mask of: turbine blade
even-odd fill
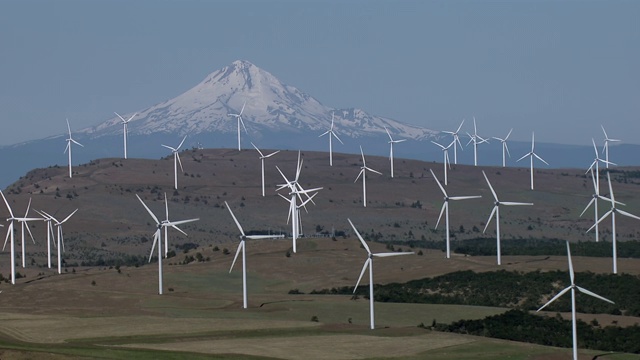
[[[483,231],[483,235],[485,233],[495,213],[496,213],[497,206],[498,205],[494,206]]]
[[[150,209],[147,206],[138,195],[137,193],[136,196],[154,220],[157,223],[155,224],[160,224],[160,222]]]
[[[35,240],[30,229],[28,225],[28,223],[26,223],[25,226],[31,238],[33,243],[35,244]]]
[[[583,215],[595,201],[596,198],[591,197],[593,198],[591,200],[584,209],[582,213],[581,212],[580,217],[584,216]]]
[[[567,252],[568,260],[568,264],[570,275],[571,285],[575,285],[575,278],[574,271],[572,263],[569,241],[566,241]]]
[[[538,313],[540,311],[556,300],[567,292],[571,289],[571,286],[569,286],[561,291],[544,305],[537,310]]]
[[[367,259],[364,264],[357,282],[354,288],[354,293],[355,293],[364,274],[367,268],[370,264],[371,262],[371,258],[367,258]]]
[[[175,156],[177,161],[180,166],[181,171],[184,173],[183,165],[182,165],[180,157],[178,152],[175,152]]]
[[[531,203],[515,202],[514,202],[500,202],[501,205],[512,206],[519,206],[526,205],[531,206],[535,204]]]
[[[162,226],[166,226],[164,227],[170,226],[181,233],[186,236],[188,236],[186,232],[185,232],[174,224],[168,223],[166,223]]]
[[[240,252],[242,249],[244,244],[244,240],[243,242],[242,240],[238,246],[235,256],[230,268],[229,272],[230,274],[232,270]]]
[[[471,199],[480,198],[483,196],[457,196],[455,197],[450,197],[449,200],[462,200]]]
[[[60,222],[59,223],[60,225],[64,223],[72,217],[78,210],[79,209],[76,209],[63,220]]]
[[[334,131],[332,131],[331,134],[332,135],[342,144],[344,145],[343,141],[340,139]]]
[[[634,218],[640,220],[640,217],[637,216],[622,210],[618,209],[617,208],[617,212],[628,217]]]
[[[284,238],[284,235],[280,234],[282,235],[249,235],[245,237],[248,239],[256,240],[265,239],[271,239]]]
[[[154,239],[148,262],[150,263],[153,255],[156,244],[156,243],[158,240],[158,238],[160,230],[158,229],[154,234]],[[161,261],[161,259],[158,260]]]
[[[227,202],[225,200],[225,204],[231,215],[239,230],[243,237],[245,234],[239,222],[230,208]]]
[[[579,286],[576,286],[576,287],[579,291],[583,293],[602,300],[608,302],[612,304],[616,304],[614,302],[606,298],[588,290],[583,288]]]
[[[386,257],[397,256],[408,255],[412,255],[415,253],[413,252],[390,252],[388,253],[376,253],[372,254],[372,256],[377,257]]]
[[[442,206],[441,209],[436,225],[434,229],[437,229],[440,221],[444,212],[446,208],[447,202],[445,201]]]
[[[181,148],[181,147],[185,141],[187,136],[185,135],[183,139],[175,150],[176,151]]]
[[[4,201],[10,214],[11,218],[15,217],[10,206],[7,200],[2,191],[3,190],[0,190],[0,194],[1,194]]]
[[[485,171],[484,173],[484,169],[482,172],[489,187],[493,195],[496,202],[498,202],[499,201],[497,196],[487,177]]]
[[[251,145],[257,150],[260,155],[261,158],[264,157],[263,153],[259,150],[257,146],[252,142],[251,141]]]
[[[369,255],[371,252],[368,246],[356,228],[350,219],[348,219],[349,224],[350,223],[358,238]]]
[[[192,218],[194,219],[182,220],[178,221],[166,222],[165,224],[169,226],[180,225],[186,223],[198,221],[201,219],[197,218]]]
[[[531,154],[541,161],[546,164],[549,165],[549,163],[547,162],[539,156],[537,154],[533,153]]]

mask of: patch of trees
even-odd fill
[[[501,239],[501,255],[540,256],[566,256],[566,241],[559,239]],[[451,241],[453,253],[475,256],[492,256],[496,254],[496,243],[495,238],[476,238],[471,239]],[[612,257],[612,246],[610,242],[602,242],[585,241],[571,244],[571,251],[573,256],[602,257]],[[640,258],[640,241],[635,240],[631,241],[618,242],[617,256],[624,258]],[[389,241],[385,243],[432,249],[445,251],[445,241],[409,240],[410,241]]]
[[[449,325],[445,324],[435,324],[434,329],[440,331],[468,334],[558,347],[572,347],[572,338],[571,321],[562,319],[559,315],[555,317],[543,317],[519,310],[510,310],[505,313],[478,320],[460,320]],[[596,320],[589,324],[578,319],[577,323],[578,339],[578,347],[582,348],[640,354],[640,326],[621,327],[613,326],[600,327]]]
[[[147,259],[145,256],[131,255],[123,255],[116,258],[107,258],[99,257],[94,260],[86,260],[81,261],[80,266],[98,266],[100,267],[109,266],[121,267],[119,266],[132,266],[136,267],[141,266],[147,263]]]
[[[394,283],[375,286],[375,300],[381,302],[451,304],[515,308],[523,310],[536,310],[559,291],[569,285],[569,271],[531,272],[501,271],[476,273],[472,271],[459,271],[435,277],[409,281],[405,283]],[[595,292],[612,300],[616,304],[610,304],[586,295],[579,294],[576,303],[577,311],[583,313],[603,313],[617,315],[640,316],[640,277],[627,274],[596,274],[589,272],[576,274],[576,284]],[[563,296],[546,308],[550,311],[570,312],[571,308],[569,296]],[[330,289],[314,290],[310,294],[340,294],[345,295],[353,293],[353,287],[339,287]],[[368,284],[357,288],[356,294],[368,297]]]

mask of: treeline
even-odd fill
[[[501,255],[540,256],[566,256],[566,240],[554,239],[501,239]],[[451,248],[454,253],[473,256],[491,256],[496,254],[496,238],[473,238],[475,239],[457,240],[451,242]],[[603,241],[599,242],[586,241],[582,242],[571,243],[571,251],[573,256],[600,257],[612,257],[612,243]],[[618,242],[617,254],[618,258],[640,258],[640,241],[635,240],[631,241]],[[445,251],[445,241],[411,240],[405,241],[394,241],[385,243],[396,245],[400,245]]]
[[[569,285],[569,271],[523,272],[501,270],[492,272],[459,271],[435,277],[409,281],[405,283],[394,283],[383,285],[376,285],[375,300],[381,302],[451,304],[516,308],[524,311],[536,310],[560,290]],[[576,284],[597,293],[612,300],[616,304],[610,304],[583,294],[578,295],[576,304],[578,313],[603,313],[617,315],[640,316],[640,277],[627,274],[596,274],[588,272],[576,274]],[[548,311],[571,312],[570,296],[563,296],[547,307]],[[352,294],[354,287],[341,287],[332,289],[312,290],[311,294]],[[368,297],[368,285],[359,286],[355,294]]]
[[[468,334],[558,347],[572,347],[572,337],[571,321],[562,319],[559,315],[552,317],[543,317],[519,310],[510,310],[505,313],[478,320],[460,320],[449,325],[445,324],[434,324],[433,329],[440,331]],[[582,348],[640,354],[640,328],[637,324],[629,327],[607,326],[602,328],[595,320],[588,324],[578,319],[577,323],[578,339],[578,347]]]

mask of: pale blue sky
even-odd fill
[[[481,136],[503,136],[513,127],[512,139],[528,141],[534,129],[537,141],[589,145],[592,136],[601,141],[600,124],[605,124],[610,136],[632,143],[640,143],[640,1],[234,1],[122,1],[1,1],[0,11],[0,146],[63,133],[67,116],[76,129],[96,124],[113,116],[113,111],[124,113],[139,110],[178,95],[201,81],[206,75],[238,59],[248,60],[331,107],[359,107],[370,113],[438,130],[455,128],[463,118],[477,117]]]

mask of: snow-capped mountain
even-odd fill
[[[230,133],[237,131],[237,123],[234,118],[228,116],[229,113],[238,113],[246,102],[242,116],[248,131],[255,134],[264,131],[291,132],[322,131],[328,128],[333,112],[336,127],[340,134],[353,138],[384,135],[386,126],[397,137],[418,140],[436,137],[437,132],[416,126],[406,124],[390,119],[371,115],[360,109],[335,109],[324,105],[314,98],[292,86],[284,84],[270,73],[247,61],[237,60],[230,65],[211,73],[200,83],[191,89],[176,97],[140,111],[129,124],[129,135],[150,135],[156,133],[169,133],[181,136],[215,132]],[[115,117],[95,126],[78,131],[92,138],[123,133],[120,118]],[[128,118],[134,113],[122,115]]]

